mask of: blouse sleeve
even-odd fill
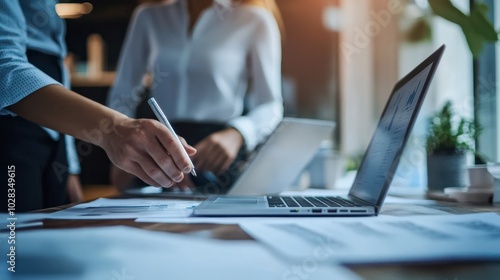
[[[135,10],[128,28],[124,43],[120,55],[118,63],[115,81],[109,93],[107,103],[109,107],[122,113],[130,117],[135,117],[137,107],[141,101],[141,95],[144,89],[143,78],[147,69],[147,56],[149,51],[146,38],[147,34],[147,29],[145,25],[147,17],[142,6]]]
[[[230,120],[228,124],[238,130],[244,138],[246,149],[250,151],[254,149],[256,145],[262,142],[269,136],[279,123],[283,116],[283,103],[281,89],[281,42],[280,33],[276,22],[272,14],[265,10],[258,8],[259,12],[255,20],[256,27],[254,35],[254,39],[249,53],[250,79],[251,83],[247,101],[249,110],[246,115]]]
[[[28,62],[26,55],[27,35],[25,18],[18,0],[0,0],[0,10],[1,11],[0,22],[0,115],[10,114],[14,114],[5,108],[15,104],[30,94],[48,85],[55,84],[61,84]]]

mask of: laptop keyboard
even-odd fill
[[[361,206],[353,202],[340,197],[335,197],[327,196],[329,197],[319,196],[314,197],[310,196],[306,197],[300,196],[268,196],[267,199],[269,207],[359,207]]]

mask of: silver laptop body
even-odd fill
[[[284,118],[275,130],[254,156],[249,161],[243,172],[231,188],[227,194],[230,195],[256,195],[277,194],[283,191],[288,187],[292,186],[297,177],[305,168],[314,156],[323,141],[332,139],[335,126],[335,122],[331,121],[317,120],[294,118]]]
[[[370,142],[348,195],[344,197],[330,197],[326,196],[318,197],[282,197],[278,195],[268,196],[212,196],[194,209],[194,215],[203,216],[363,216],[378,215],[384,200],[408,138],[444,50],[444,44],[395,85]],[[255,178],[256,182],[262,179]],[[293,149],[289,152],[293,155]]]

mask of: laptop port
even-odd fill
[[[290,212],[293,213],[297,213],[300,211],[297,209],[291,209]]]
[[[339,210],[340,213],[346,213],[349,211],[347,210]]]
[[[322,209],[312,209],[312,213],[321,213],[322,211]]]
[[[337,209],[328,209],[327,212],[330,213],[337,213]]]
[[[368,211],[364,210],[350,210],[351,213],[365,213]]]

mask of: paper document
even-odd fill
[[[46,218],[50,214],[46,213],[17,213],[13,215],[6,214],[2,213],[0,216],[0,221],[5,223],[6,227],[0,229],[0,231],[11,231],[11,228],[17,229],[37,227],[43,225],[42,220]]]
[[[327,265],[294,263],[282,260],[266,250],[256,241],[225,241],[144,230],[130,227],[119,226],[115,227],[85,228],[56,230],[44,230],[21,232],[17,234],[19,242],[16,246],[15,257],[15,273],[9,272],[6,267],[11,265],[5,261],[0,262],[0,279],[29,279],[46,280],[70,279],[74,280],[87,279],[91,280],[102,279],[110,280],[155,279],[244,279],[296,279],[298,272],[301,277],[306,276],[310,279],[337,279],[354,280],[359,278],[349,271],[333,264]],[[6,242],[1,242],[0,247],[1,251],[6,253]]]
[[[51,214],[47,218],[54,219],[135,219],[141,217],[174,217],[189,215],[194,207],[198,205],[201,201],[192,201],[169,199],[111,199],[101,198],[90,202],[77,205]]]
[[[500,216],[494,213],[435,216],[384,217],[370,218],[342,218],[326,221],[319,219],[315,221],[308,221],[284,224],[280,223],[244,223],[239,226],[257,240],[285,256],[298,260],[310,257],[316,258],[320,261],[335,261],[345,263],[366,263],[422,261],[459,260],[475,260],[479,259],[500,260]]]

